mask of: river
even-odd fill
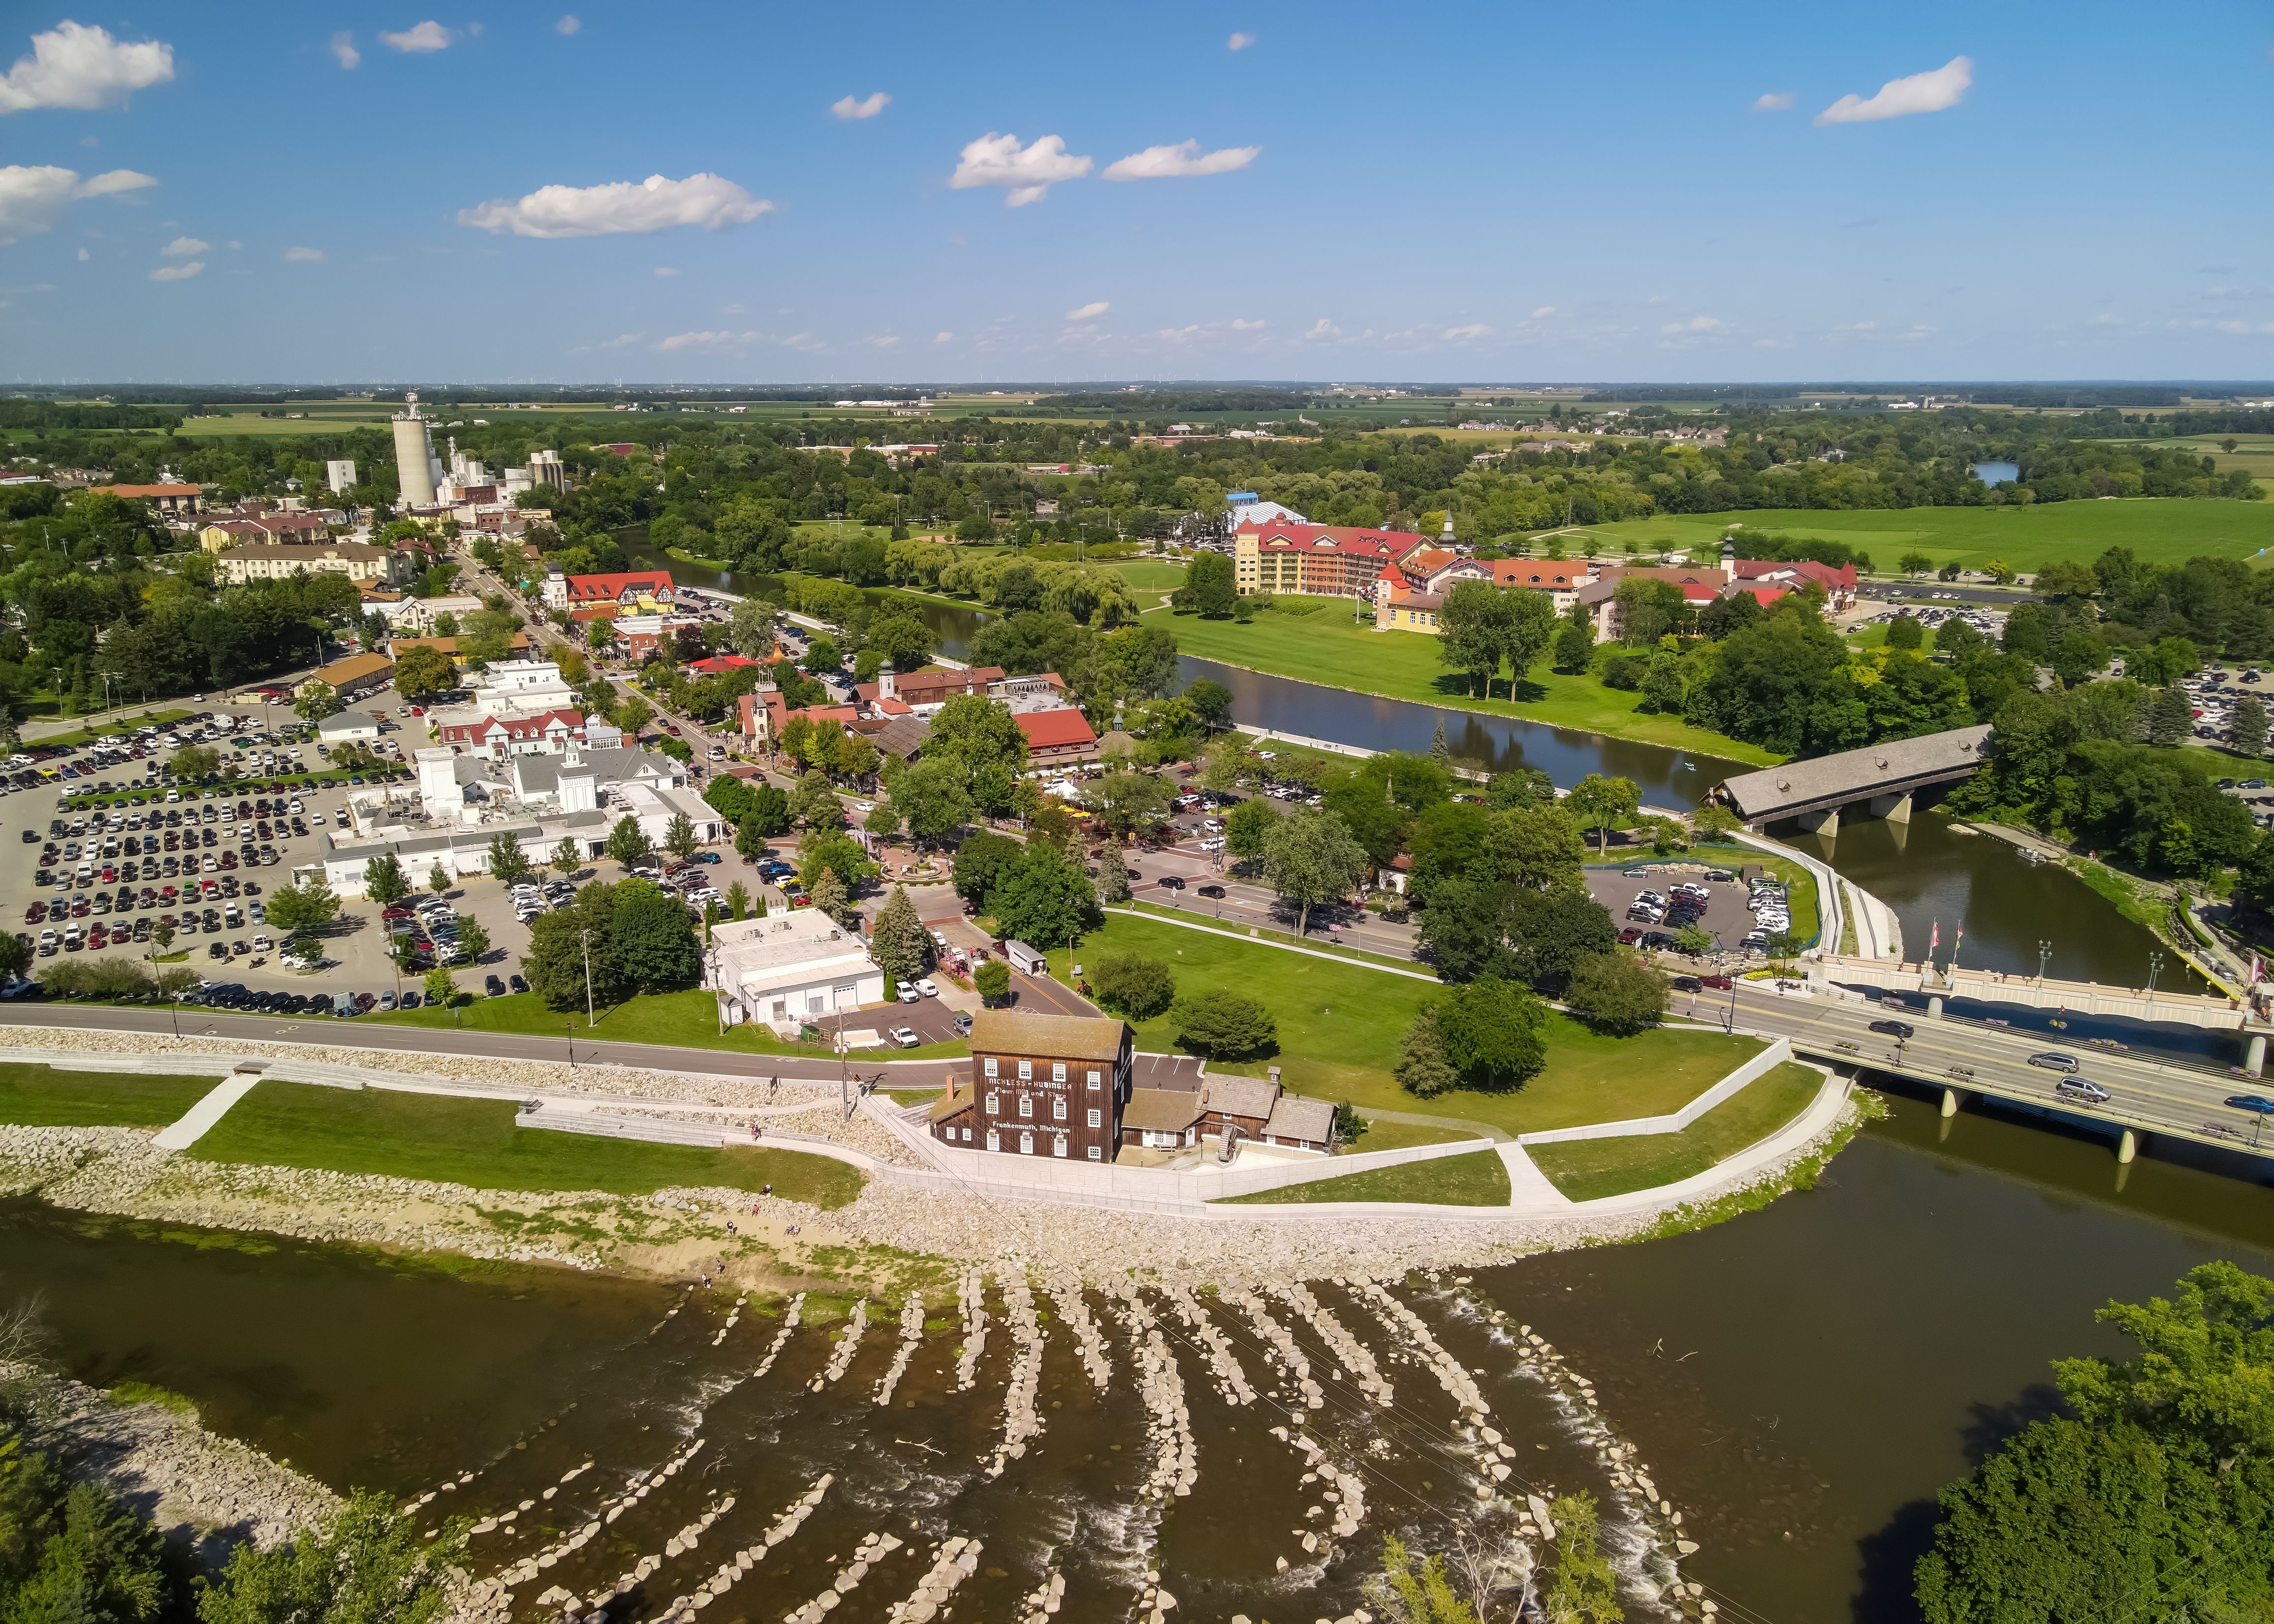
[[[999,1297],[971,1389],[958,1390],[953,1310],[938,1305],[890,1408],[871,1396],[895,1350],[897,1304],[877,1304],[845,1378],[816,1392],[837,1327],[812,1322],[788,1338],[775,1372],[752,1373],[780,1327],[778,1304],[728,1329],[723,1296],[531,1268],[431,1267],[337,1248],[70,1214],[21,1200],[0,1206],[0,1295],[44,1293],[58,1360],[87,1381],[139,1378],[189,1395],[208,1421],[330,1482],[415,1494],[462,1470],[476,1475],[448,1504],[482,1515],[511,1507],[589,1458],[597,1468],[529,1519],[561,1532],[697,1432],[707,1440],[697,1467],[548,1576],[590,1597],[725,1492],[740,1497],[728,1523],[621,1615],[646,1619],[746,1543],[822,1470],[840,1478],[812,1527],[734,1590],[719,1620],[774,1619],[825,1587],[862,1531],[981,1538],[985,1565],[956,1600],[966,1616],[1000,1618],[1055,1565],[1068,1575],[1067,1618],[1123,1617],[1148,1554],[1193,1621],[1346,1612],[1386,1530],[1442,1547],[1456,1508],[1471,1505],[1452,1416],[1434,1381],[1356,1293],[1318,1282],[1318,1298],[1379,1360],[1396,1405],[1370,1406],[1338,1375],[1308,1426],[1337,1466],[1362,1474],[1367,1516],[1321,1569],[1292,1543],[1325,1484],[1299,1482],[1304,1462],[1266,1429],[1285,1419],[1261,1340],[1221,1297],[1206,1308],[1261,1400],[1236,1408],[1217,1395],[1201,1340],[1152,1296],[1192,1413],[1197,1477],[1191,1496],[1160,1505],[1138,1492],[1149,1460],[1134,1348],[1149,1340],[1095,1292],[1111,1373],[1101,1388],[1082,1371],[1064,1313],[1050,1300],[1035,1402],[1044,1430],[999,1477],[988,1475],[1014,1352]],[[1724,1603],[1787,1624],[1909,1618],[1908,1572],[1931,1527],[1931,1495],[1994,1440],[2046,1408],[2051,1359],[2122,1349],[2090,1316],[2105,1301],[2163,1291],[2185,1267],[2216,1256],[2274,1272],[2274,1214],[2263,1187],[2150,1160],[2120,1171],[2103,1144],[1900,1099],[1808,1192],[1719,1227],[1665,1241],[1544,1256],[1476,1274],[1472,1294],[1414,1285],[1397,1289],[1487,1394],[1521,1481],[1607,1492],[1567,1417],[1470,1310],[1477,1299],[1534,1326],[1598,1386],[1609,1423],[1633,1443],[1704,1550],[1685,1566]],[[878,1620],[922,1565],[907,1560],[846,1605],[847,1620]],[[478,1568],[531,1553],[552,1535],[478,1538]],[[1274,1306],[1324,1375],[1346,1363],[1282,1304]]]

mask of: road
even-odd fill
[[[2231,1094],[2264,1092],[2263,1085],[2177,1068],[2147,1057],[2090,1049],[2035,1034],[2013,1035],[1969,1024],[1944,1023],[1912,1011],[1902,1015],[1849,997],[1781,994],[1740,981],[1733,994],[1675,995],[1672,1013],[1722,1021],[1733,1008],[1737,1026],[1783,1035],[1819,1058],[1901,1072],[1919,1081],[1996,1097],[2135,1131],[2174,1132],[2249,1150],[2254,1132],[2264,1134],[2263,1153],[2274,1156],[2274,1132],[2261,1129],[2259,1117],[2223,1103]],[[2062,1099],[2053,1090],[2063,1073],[2028,1064],[2029,1056],[2050,1052],[2073,1056],[2081,1063],[2077,1074],[2107,1088],[2112,1097],[2103,1106]],[[1907,1042],[1869,1030],[1871,1020],[1901,1018],[1916,1031]]]

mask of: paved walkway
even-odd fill
[[[222,1119],[233,1106],[263,1079],[260,1073],[240,1073],[223,1079],[179,1119],[157,1133],[153,1143],[165,1150],[183,1150],[191,1147]]]

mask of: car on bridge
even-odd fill
[[[1891,1035],[1901,1040],[1908,1040],[1915,1035],[1915,1027],[1905,1022],[1886,1019],[1871,1021],[1869,1030],[1876,1034]]]
[[[2224,1103],[2230,1108],[2266,1116],[2274,1116],[2274,1101],[2260,1095],[2239,1094],[2226,1098]]]
[[[2031,1066],[2072,1073],[2078,1071],[2080,1064],[2075,1056],[2063,1053],[2050,1051],[2029,1055],[2027,1064]]]
[[[2088,1079],[2073,1076],[2064,1078],[2056,1085],[2054,1093],[2060,1097],[2095,1104],[2106,1103],[2112,1097],[2109,1089]]]

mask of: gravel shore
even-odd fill
[[[117,1403],[100,1390],[51,1374],[6,1368],[0,1374],[28,1383],[33,1395],[32,1447],[56,1458],[72,1477],[97,1479],[152,1516],[169,1538],[195,1545],[210,1567],[225,1560],[230,1548],[247,1538],[264,1548],[281,1542],[296,1528],[312,1525],[341,1504],[327,1487],[245,1444],[208,1432],[193,1416],[155,1402]]]

